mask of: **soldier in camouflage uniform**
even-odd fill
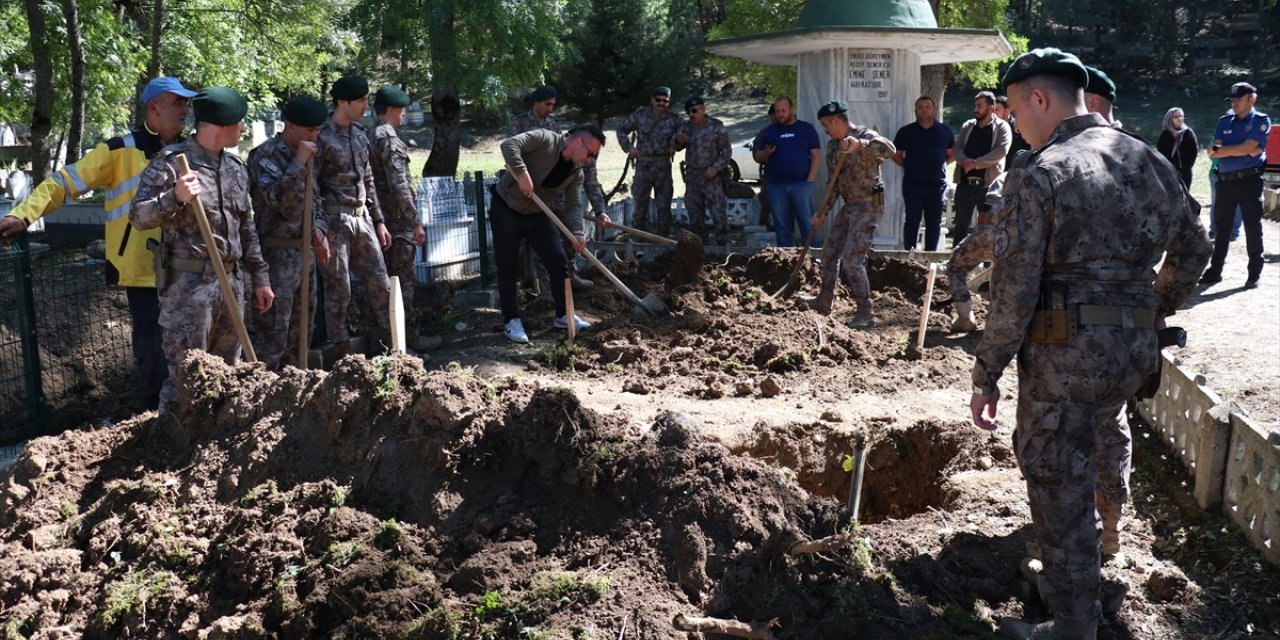
[[[670,87],[659,86],[651,94],[651,106],[638,109],[623,119],[617,130],[620,147],[636,162],[632,191],[635,207],[634,227],[669,236],[671,225],[671,202],[673,195],[671,164],[675,149],[676,137],[683,120],[677,115],[668,111],[671,95]],[[651,191],[655,202],[656,226],[650,230],[649,209]],[[629,136],[634,132],[638,138],[633,146]]]
[[[682,124],[676,139],[676,148],[685,150],[686,173],[684,177],[686,186],[685,202],[692,230],[705,242],[707,238],[706,216],[709,211],[715,230],[715,245],[728,245],[727,200],[724,191],[724,173],[731,159],[731,149],[727,131],[721,121],[707,116],[705,102],[699,97],[692,97],[685,102],[685,110],[690,119]]]
[[[164,148],[141,174],[139,187],[130,207],[129,220],[139,230],[162,228],[165,248],[176,277],[161,290],[160,326],[164,329],[162,341],[170,373],[160,392],[162,412],[176,399],[183,359],[192,349],[201,349],[232,363],[240,356],[241,346],[190,202],[199,196],[239,307],[243,294],[243,282],[237,264],[242,260],[253,281],[255,308],[260,314],[270,309],[274,297],[252,219],[246,169],[238,157],[223,150],[235,146],[241,134],[248,103],[233,90],[223,87],[208,87],[191,100],[197,132],[185,141]],[[182,177],[178,173],[176,155],[185,154],[193,172]]]
[[[418,335],[413,302],[416,285],[415,252],[425,241],[425,231],[419,219],[414,186],[408,168],[408,149],[395,130],[402,125],[405,109],[410,103],[410,98],[404,91],[387,85],[375,93],[374,107],[378,122],[368,134],[370,160],[377,192],[377,198],[383,208],[388,230],[392,237],[392,246],[383,250],[388,274],[399,277],[405,314],[406,334],[410,351]]]
[[[880,164],[897,153],[893,143],[870,128],[852,126],[848,121],[846,104],[839,101],[833,101],[822,106],[818,112],[819,121],[830,137],[826,154],[828,171],[834,172],[841,161],[845,164],[835,187],[844,203],[824,241],[821,266],[821,290],[817,297],[807,301],[808,307],[825,315],[830,312],[841,267],[857,303],[857,310],[850,327],[861,328],[875,326],[869,282],[865,266],[865,257],[872,244],[876,228],[884,212],[883,182],[880,177]],[[823,225],[826,210],[818,213],[811,223],[815,229]]]
[[[389,280],[382,252],[391,246],[392,240],[375,194],[376,190],[369,159],[369,141],[359,123],[368,104],[368,83],[363,77],[349,76],[335,81],[330,93],[334,101],[334,109],[317,134],[317,180],[327,217],[331,258],[324,270],[326,328],[340,358],[348,352],[350,345],[347,311],[351,296],[350,272],[354,271],[367,290],[374,326],[369,327],[371,341],[384,347],[389,344]]]
[[[1001,194],[1008,172],[996,176],[988,190],[984,205],[979,208],[977,224],[953,250],[946,265],[946,275],[948,279],[950,292],[957,309],[957,318],[952,325],[952,332],[971,332],[977,329],[972,309],[971,294],[967,286],[968,274],[983,263],[991,261],[995,232],[993,222],[1002,200]]]
[[[1100,616],[1095,454],[1098,426],[1116,414],[1158,364],[1156,329],[1189,297],[1210,253],[1206,234],[1182,190],[1176,170],[1147,145],[1108,126],[1099,115],[1086,113],[1082,90],[1088,77],[1078,58],[1054,49],[1036,49],[1013,61],[1003,80],[1022,133],[1035,150],[1022,170],[1009,175],[994,242],[991,310],[972,373],[971,418],[978,427],[994,431],[999,379],[1007,364],[1017,356],[1019,391],[1014,450],[1027,483],[1033,528],[1044,565],[1040,590],[1053,613],[1052,621],[1033,626],[1010,618],[1001,622],[1005,633],[1016,638],[1096,638]],[[1104,221],[1097,217],[1097,202],[1109,202],[1110,212]]]
[[[271,310],[254,316],[256,351],[259,358],[271,370],[278,371],[283,365],[298,366],[298,344],[302,322],[312,326],[316,296],[314,279],[305,305],[299,301],[302,271],[302,230],[307,172],[316,150],[315,138],[320,126],[328,117],[327,106],[314,98],[303,96],[291,100],[283,109],[284,131],[251,151],[248,164],[249,188],[255,214],[254,220],[263,255],[270,268],[270,277],[276,297]],[[328,261],[327,218],[323,215],[317,184],[313,182],[313,211],[314,227],[312,242],[317,262],[323,263]]]
[[[529,97],[533,103],[531,110],[517,117],[507,129],[507,138],[535,129],[545,129],[558,133],[562,133],[558,120],[552,113],[556,105],[557,93],[554,87],[545,84],[532,92]],[[584,188],[593,212],[598,221],[596,230],[607,227],[609,218],[602,188],[599,182],[595,157],[582,166]],[[567,239],[563,239],[563,247],[568,260],[567,268],[574,290],[592,288],[595,282],[579,275],[572,245]],[[521,247],[521,260],[527,280],[535,278],[533,255],[525,242]],[[563,201],[555,203],[555,211],[563,211]],[[562,221],[569,222],[563,215]]]

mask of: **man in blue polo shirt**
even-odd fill
[[[1266,162],[1265,146],[1271,123],[1269,117],[1253,109],[1257,99],[1255,87],[1245,82],[1233,84],[1229,97],[1232,113],[1220,118],[1207,156],[1218,159],[1217,191],[1212,214],[1217,226],[1222,229],[1230,229],[1237,206],[1241,206],[1248,253],[1248,273],[1244,289],[1258,288],[1263,263],[1262,216],[1263,174]],[[1229,233],[1217,233],[1211,263],[1199,282],[1209,285],[1221,282],[1223,268],[1230,241]]]
[[[916,248],[919,226],[923,217],[925,224],[925,250],[936,251],[939,242],[941,218],[947,182],[945,172],[946,164],[953,162],[954,134],[948,126],[936,121],[936,104],[930,96],[921,96],[915,103],[916,121],[900,128],[893,141],[897,151],[892,160],[904,169],[902,191],[905,208],[905,219],[903,231],[903,248],[909,250]]]
[[[755,149],[755,157],[758,162],[768,165],[765,179],[778,247],[797,246],[793,228],[798,225],[801,237],[808,233],[814,208],[812,185],[821,163],[820,141],[817,131],[812,124],[796,119],[793,103],[789,97],[780,97],[774,102],[775,120],[760,136],[761,146]]]

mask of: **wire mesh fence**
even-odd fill
[[[102,260],[89,257],[83,248],[94,239],[77,234],[20,235],[11,245],[0,247],[0,445],[7,445],[85,421],[112,414],[130,404],[135,375],[132,357],[131,327],[124,290],[104,284]]]

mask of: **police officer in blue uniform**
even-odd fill
[[[1220,118],[1208,156],[1219,159],[1217,178],[1217,193],[1212,212],[1217,228],[1231,229],[1237,205],[1242,209],[1248,256],[1248,275],[1244,287],[1248,289],[1258,288],[1263,263],[1262,216],[1263,173],[1266,162],[1265,146],[1271,123],[1269,117],[1253,109],[1257,99],[1256,88],[1247,82],[1233,84],[1229,98],[1232,113]],[[1200,280],[1201,284],[1211,285],[1222,281],[1222,271],[1230,241],[1230,233],[1218,233],[1210,265]]]

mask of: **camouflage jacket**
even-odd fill
[[[248,166],[249,190],[253,203],[255,224],[260,241],[266,238],[300,239],[302,235],[301,226],[305,201],[305,187],[307,167],[295,161],[295,153],[286,143],[280,134],[250,151]],[[328,217],[324,215],[319,194],[318,182],[313,181],[313,207],[314,233],[326,233]]]
[[[541,120],[537,119],[531,111],[522,114],[515,119],[509,126],[506,135],[510,137],[536,129],[546,129],[558,133],[562,133],[559,122],[553,114],[549,114],[546,118]]]
[[[687,120],[681,124],[679,131],[687,137],[687,141],[682,145],[677,144],[677,149],[685,148],[685,161],[688,168],[701,170],[712,166],[718,171],[724,171],[731,159],[731,150],[727,130],[721,121],[709,116],[702,125],[696,125]]]
[[[627,154],[634,148],[629,136],[634,131],[637,136],[635,148],[640,151],[642,158],[669,158],[675,153],[675,138],[683,121],[681,117],[669,111],[659,118],[651,107],[642,107],[625,117],[616,130],[620,148]]]
[[[995,228],[994,261],[991,282],[992,299],[987,325],[977,349],[972,384],[991,391],[1008,363],[1021,350],[1043,282],[1066,284],[1068,306],[1083,304],[1144,308],[1170,315],[1187,300],[1208,260],[1211,248],[1193,202],[1184,192],[1175,169],[1146,144],[1109,126],[1095,113],[1066,119],[1059,124],[1049,142],[1029,156],[1024,169],[1008,173]],[[1164,259],[1158,275],[1154,268]]]
[[[255,287],[270,286],[267,263],[263,260],[255,226],[252,220],[246,167],[238,157],[231,153],[220,151],[211,154],[197,144],[194,137],[166,147],[154,156],[150,164],[139,177],[140,183],[130,208],[129,221],[140,230],[163,228],[168,249],[175,257],[208,260],[209,255],[191,204],[179,205],[174,189],[178,174],[175,156],[185,154],[193,172],[197,174],[203,193],[199,196],[220,255],[225,262],[243,261]]]
[[[844,166],[836,185],[836,191],[845,203],[867,201],[878,190],[884,190],[880,174],[881,162],[897,153],[894,144],[873,130],[852,125],[847,135],[860,141],[861,146],[844,159]],[[834,171],[840,158],[840,150],[843,139],[833,139],[827,142],[826,161],[828,171]]]
[[[377,192],[377,199],[383,207],[387,229],[393,236],[405,239],[412,238],[414,229],[420,226],[414,185],[408,169],[408,148],[390,123],[380,122],[368,134],[370,160]]]
[[[353,207],[367,206],[372,220],[375,224],[385,221],[376,196],[376,190],[369,158],[369,141],[360,125],[354,123],[348,127],[341,127],[331,117],[321,125],[317,135],[316,167],[320,191],[326,204]]]

